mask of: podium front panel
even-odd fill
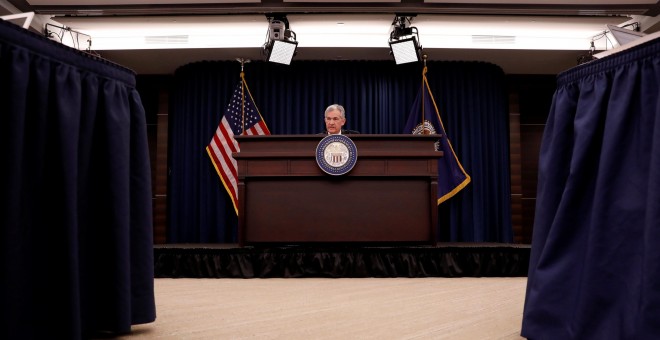
[[[429,241],[432,236],[428,226],[432,223],[431,207],[428,202],[430,192],[428,181],[423,178],[414,179],[406,178],[396,179],[383,177],[366,179],[350,178],[318,180],[314,178],[252,179],[246,182],[245,211],[249,212],[245,218],[245,241],[252,242],[409,242]]]
[[[233,155],[238,160],[239,194],[239,245],[269,243],[318,243],[341,242],[380,243],[425,243],[435,244],[437,219],[437,160],[443,153],[435,151],[434,144],[440,136],[386,135],[350,135],[358,150],[358,159],[354,168],[345,175],[335,176],[327,174],[320,169],[315,158],[315,148],[324,136],[314,135],[297,136],[237,136],[242,151]]]

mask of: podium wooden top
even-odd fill
[[[355,144],[360,158],[383,158],[381,157],[414,158],[424,157],[437,158],[444,156],[442,151],[435,151],[435,144],[442,136],[438,134],[428,135],[396,134],[351,134],[347,135]],[[248,135],[234,136],[240,145],[241,151],[232,155],[237,159],[269,157],[284,157],[288,158],[307,157],[315,157],[316,146],[327,135],[321,134],[311,135],[272,135],[262,136]]]
[[[345,134],[353,140],[363,140],[367,141],[374,140],[396,141],[411,140],[438,140],[443,135],[437,134],[424,135],[402,134]],[[233,137],[240,142],[246,141],[267,139],[268,140],[282,141],[295,140],[320,140],[329,135],[321,134],[300,134],[292,135],[285,134],[281,135],[237,135]]]

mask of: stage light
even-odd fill
[[[632,30],[608,24],[607,26],[608,30],[608,36],[611,36],[613,41],[615,42],[615,47],[624,45],[629,43],[637,39],[646,35],[646,34]]]
[[[393,56],[395,60],[396,64],[400,64],[420,61],[420,57],[422,48],[419,44],[419,37],[417,27],[406,27],[406,23],[410,23],[413,16],[407,15],[397,15],[392,24],[394,28],[390,34],[390,38],[388,42]]]
[[[266,15],[269,22],[268,34],[268,38],[264,46],[264,52],[267,61],[288,65],[291,63],[293,57],[295,56],[298,43],[296,40],[296,33],[290,30],[288,21],[285,15],[280,15],[272,16]]]
[[[1,16],[0,15],[0,20],[4,20],[18,25],[23,27],[24,29],[28,29],[30,26],[34,18],[35,14],[34,12],[28,12],[24,13],[20,13]],[[21,22],[21,24],[20,25],[16,22]]]

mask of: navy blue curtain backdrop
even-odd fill
[[[153,284],[153,237],[150,170],[144,110],[135,86],[134,72],[67,47],[0,19],[0,165],[0,222],[0,312],[0,339],[83,339],[99,333],[127,333],[133,324],[147,323],[156,320]]]
[[[595,61],[581,65],[558,76],[558,83],[543,138],[539,161],[539,183],[527,289],[521,335],[530,339],[658,339],[660,333],[660,38]]]
[[[511,242],[513,238],[510,217],[508,106],[504,73],[497,65],[475,62],[429,62],[427,76],[449,136],[464,167],[474,181],[456,196],[439,207],[439,241],[492,242]],[[315,134],[324,130],[323,113],[328,104],[339,103],[345,107],[347,116],[346,128],[370,134],[397,134],[402,132],[414,100],[422,84],[422,64],[395,65],[393,61],[294,61],[290,66],[257,61],[245,64],[245,78],[257,106],[273,134]],[[226,108],[230,95],[240,78],[239,62],[203,61],[182,66],[176,71],[170,112],[169,153],[169,243],[232,243],[237,241],[237,218],[226,193],[205,151]]]

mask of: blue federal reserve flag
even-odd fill
[[[471,180],[470,176],[466,173],[456,155],[450,142],[439,114],[437,106],[430,90],[426,76],[427,68],[424,66],[422,86],[413,104],[406,124],[403,133],[422,134],[440,134],[441,138],[437,144],[438,151],[443,151],[444,155],[438,161],[438,204],[439,204],[452,197],[466,186]]]

